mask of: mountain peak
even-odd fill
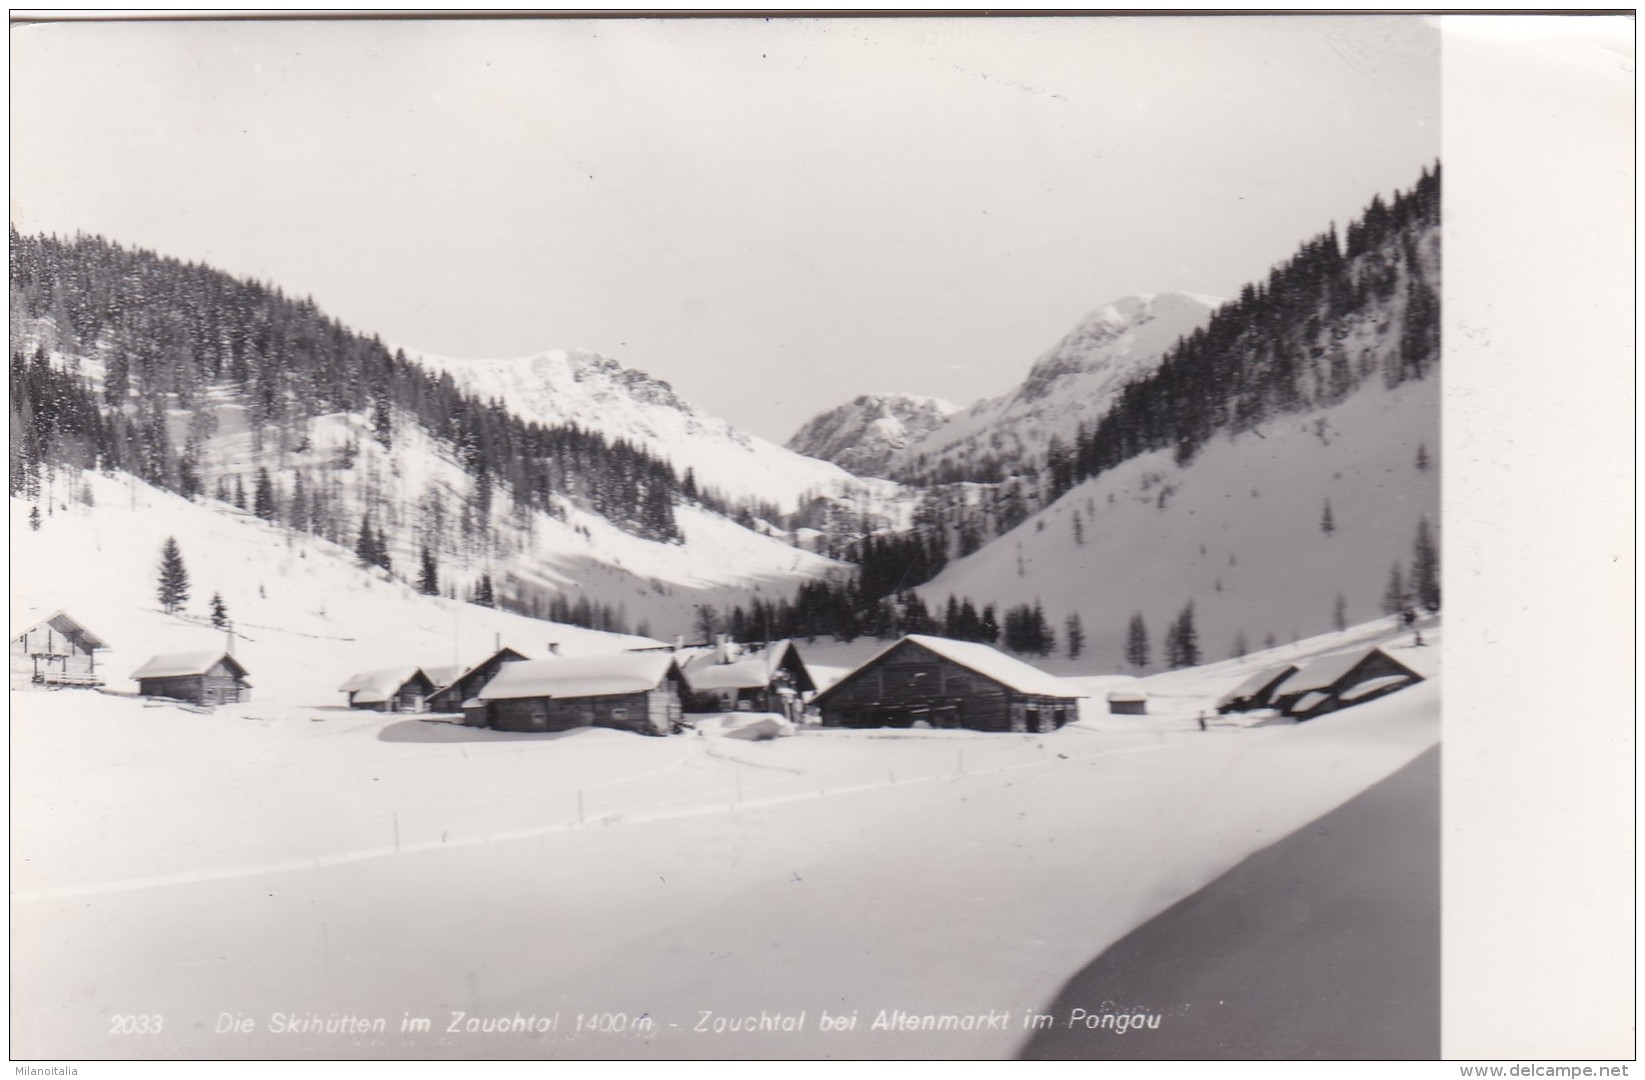
[[[811,418],[785,445],[790,449],[807,456],[830,461],[860,476],[882,476],[895,453],[942,424],[951,416],[961,411],[960,407],[940,398],[900,393],[859,394],[855,399]]]

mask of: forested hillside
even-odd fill
[[[201,493],[200,445],[214,433],[218,407],[227,401],[243,406],[257,447],[301,454],[301,422],[332,413],[368,414],[374,439],[391,447],[397,423],[413,422],[453,453],[468,477],[477,520],[483,520],[496,486],[503,485],[524,506],[555,512],[553,496],[562,495],[640,536],[667,541],[681,537],[673,514],[681,483],[670,465],[621,440],[571,426],[546,426],[513,416],[499,403],[461,392],[448,376],[431,375],[381,344],[325,316],[310,299],[293,300],[275,288],[100,239],[21,236],[12,230],[10,240],[12,494],[34,490],[42,461],[134,473],[155,486],[189,496]],[[335,533],[342,529],[302,499],[308,517],[298,521],[289,482],[275,478],[278,512],[292,527]],[[55,372],[47,361],[47,349],[78,362]]]

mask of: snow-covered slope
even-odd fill
[[[1038,600],[1061,640],[1068,614],[1079,613],[1090,660],[1115,671],[1125,670],[1124,639],[1132,613],[1143,613],[1156,670],[1163,658],[1162,635],[1184,606],[1192,601],[1202,654],[1208,661],[1231,655],[1239,637],[1251,650],[1332,629],[1339,595],[1349,624],[1376,618],[1396,562],[1407,580],[1418,520],[1425,515],[1439,530],[1439,380],[1435,377],[1387,389],[1376,379],[1333,409],[1273,419],[1254,432],[1216,440],[1183,468],[1165,451],[1147,454],[1077,486],[1056,501],[918,590],[935,611],[950,594],[1005,606]],[[1329,504],[1332,530],[1322,528]]]
[[[11,499],[10,544],[14,568],[9,621],[15,628],[62,609],[110,645],[96,663],[110,690],[137,690],[127,677],[153,654],[227,648],[229,636],[209,624],[211,597],[220,593],[235,629],[234,652],[250,672],[253,703],[333,707],[345,703],[337,688],[355,673],[402,663],[429,665],[478,662],[501,641],[531,656],[546,655],[550,641],[569,654],[614,652],[649,641],[538,620],[446,598],[420,595],[411,585],[359,567],[348,551],[323,540],[271,525],[220,503],[193,503],[130,478],[87,473],[59,479],[38,530],[28,527],[29,504]],[[176,537],[190,580],[190,598],[177,614],[162,613],[156,595],[159,552],[167,537]]]
[[[787,442],[787,448],[803,455],[833,462],[859,476],[884,476],[893,456],[911,443],[919,441],[961,409],[943,399],[905,394],[865,394],[808,420]]]
[[[570,423],[634,443],[673,463],[677,471],[693,470],[697,487],[713,489],[731,499],[756,499],[790,512],[811,496],[865,498],[895,502],[898,486],[887,481],[861,480],[834,464],[806,457],[737,429],[724,420],[707,415],[677,395],[670,385],[594,352],[560,349],[521,359],[461,360],[408,352],[408,356],[431,370],[449,373],[460,388],[489,399],[499,399],[517,416],[547,424]]]
[[[1221,301],[1212,297],[1183,293],[1139,294],[1115,300],[1088,313],[1063,339],[1036,360],[1024,382],[1011,394],[978,402],[891,456],[891,475],[902,477],[944,477],[944,465],[958,468],[961,478],[978,478],[973,471],[984,457],[997,459],[1007,467],[1042,454],[1053,434],[1070,443],[1081,422],[1098,420],[1125,383],[1151,370],[1178,339],[1205,324]]]

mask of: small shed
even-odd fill
[[[373,709],[384,712],[421,712],[426,709],[429,697],[436,688],[431,677],[418,666],[402,666],[376,670],[355,675],[340,687],[339,691],[348,694],[349,707],[356,709]]]
[[[1299,669],[1294,663],[1264,668],[1250,676],[1220,698],[1216,706],[1219,714],[1249,711],[1270,706],[1274,690]]]
[[[64,612],[60,610],[30,625],[14,628],[10,641],[10,669],[13,680],[48,686],[96,687],[103,684],[97,675],[95,653],[108,648],[104,642]]]
[[[793,642],[785,639],[729,656],[722,650],[700,654],[681,664],[686,710],[694,712],[733,711],[744,708],[753,711],[781,713],[792,721],[798,721],[806,696],[815,693],[816,685]]]
[[[880,652],[813,700],[826,726],[863,727],[911,727],[920,721],[932,727],[1004,732],[1049,732],[1076,718],[1079,695],[1070,691],[1064,681],[981,643],[965,642],[925,635],[908,635]]]
[[[1272,704],[1285,715],[1303,720],[1376,698],[1421,680],[1422,676],[1378,648],[1372,647],[1318,658],[1306,664],[1276,687],[1272,693]]]
[[[507,663],[464,707],[466,725],[512,731],[553,732],[592,726],[610,727],[650,735],[668,735],[681,728],[680,669],[668,653],[626,653],[583,657],[561,657]]]
[[[431,712],[452,713],[460,711],[464,708],[464,702],[475,696],[476,692],[494,678],[504,664],[529,659],[526,655],[510,647],[502,647],[483,660],[453,676],[437,687],[429,697],[428,705]]]
[[[176,699],[206,706],[240,703],[251,700],[247,671],[232,654],[219,651],[158,654],[129,676],[138,682],[143,695]]]
[[[1106,694],[1110,713],[1126,715],[1146,715],[1148,695],[1144,691],[1133,689],[1116,689]]]

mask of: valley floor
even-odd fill
[[[434,720],[255,702],[205,716],[82,691],[13,695],[12,1056],[24,1058],[473,1057],[1008,1057],[1023,1049],[1026,1017],[1048,1008],[1077,969],[1154,916],[1418,758],[1439,740],[1440,678],[1305,724],[1196,724],[1215,696],[1271,655],[1149,678],[1156,716],[1106,717],[1094,697],[1081,720],[1049,735],[805,730],[793,738],[754,743],[707,734],[651,739],[601,729],[538,737],[478,731]],[[1391,636],[1370,627],[1284,649],[1320,651]],[[1435,677],[1438,648],[1396,654]]]

